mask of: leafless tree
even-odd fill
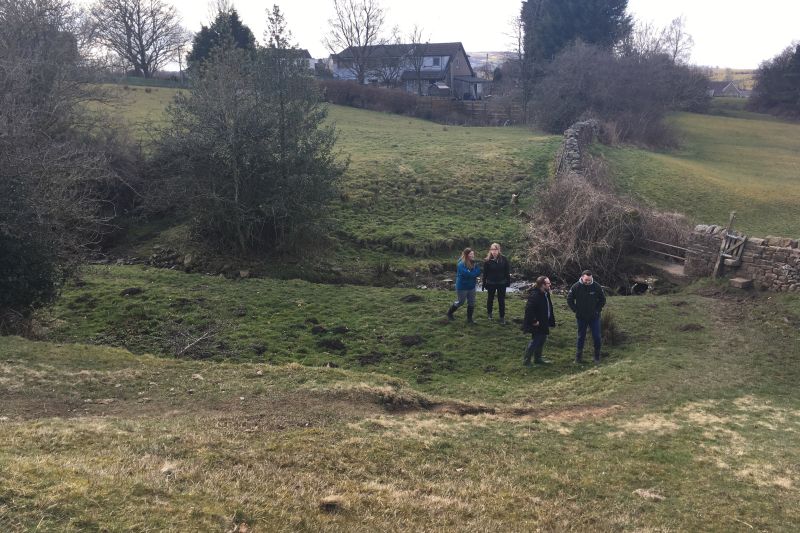
[[[334,0],[334,17],[329,20],[330,30],[329,34],[323,38],[323,43],[333,55],[345,52],[349,55],[344,58],[348,63],[348,67],[359,82],[363,83],[372,67],[371,58],[375,45],[385,44],[386,39],[381,36],[385,18],[385,11],[377,0]]]
[[[620,44],[619,50],[622,55],[627,56],[631,56],[650,57],[657,54],[665,54],[664,29],[660,29],[650,22],[635,21],[632,30],[624,40]]]
[[[683,65],[688,64],[694,44],[693,38],[685,31],[685,20],[682,16],[672,20],[669,25],[663,28],[659,28],[650,22],[636,21],[632,30],[620,45],[620,51],[622,55],[628,56],[651,57],[655,55],[666,55],[673,63]]]
[[[397,87],[407,64],[408,52],[409,48],[402,43],[402,38],[399,27],[395,26],[392,30],[391,38],[387,41],[387,45],[380,54],[375,54],[379,57],[374,57],[372,74],[379,80],[382,85],[392,88]]]
[[[168,62],[175,59],[189,38],[187,31],[181,26],[178,14],[174,7],[160,0],[98,0],[91,10],[95,25],[95,34],[99,43],[112,51],[129,63],[137,76],[150,77]]]
[[[415,24],[408,35],[408,39],[410,47],[408,57],[408,61],[414,72],[417,82],[417,91],[418,95],[422,95],[422,70],[424,63],[424,58],[427,52],[428,39],[423,36],[423,28]]]
[[[691,57],[691,53],[694,46],[694,41],[691,35],[686,31],[685,24],[685,18],[682,16],[672,20],[669,25],[662,31],[665,50],[675,64],[687,64]]]
[[[4,311],[11,309],[19,315],[52,299],[65,270],[84,248],[96,244],[108,227],[119,204],[114,201],[120,193],[121,169],[126,155],[111,148],[120,145],[109,127],[87,103],[100,99],[96,85],[86,83],[84,53],[79,36],[80,16],[67,0],[0,0],[0,124],[0,258],[4,272],[14,272],[12,276],[0,276],[0,330]]]

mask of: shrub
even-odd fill
[[[297,63],[291,50],[267,47],[253,54],[237,49],[220,49],[199,66],[188,94],[180,94],[168,111],[170,123],[161,140],[156,165],[164,168],[183,200],[179,203],[193,218],[195,235],[205,242],[222,249],[250,252],[258,249],[300,247],[319,232],[326,211],[323,206],[336,195],[335,183],[346,166],[337,161],[334,151],[335,131],[325,123],[326,112],[315,84],[305,68]]]
[[[615,315],[609,311],[604,311],[601,316],[601,335],[603,343],[610,346],[616,346],[624,342],[626,336],[619,328]]]
[[[748,109],[772,114],[789,118],[800,118],[800,43],[787,48],[773,58],[762,63],[756,73],[753,94],[747,105]]]
[[[540,127],[552,133],[560,133],[575,122],[584,118],[593,117],[613,125],[615,137],[623,141],[633,141],[659,146],[674,144],[674,137],[662,120],[669,110],[684,110],[701,111],[708,106],[709,99],[706,93],[707,78],[688,67],[676,64],[665,55],[658,54],[649,56],[637,55],[618,57],[607,51],[578,42],[561,52],[547,68],[544,77],[535,86],[533,94],[533,118]]]

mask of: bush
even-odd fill
[[[624,342],[626,335],[619,329],[616,317],[611,311],[606,311],[601,314],[601,335],[603,344],[610,346],[616,346]]]
[[[55,298],[62,277],[57,258],[47,246],[40,243],[0,234],[0,311],[12,310],[20,317],[26,318],[30,310],[48,303]],[[0,332],[7,333],[4,327],[0,323]]]
[[[558,134],[580,119],[594,117],[613,126],[614,134],[619,140],[640,142],[650,145],[669,145],[674,143],[674,137],[662,120],[669,110],[684,110],[701,111],[708,105],[709,99],[706,93],[707,79],[699,73],[687,67],[676,64],[665,55],[635,55],[619,57],[602,49],[578,42],[561,52],[547,68],[544,77],[535,85],[532,101],[534,122],[547,131]]]
[[[194,234],[204,242],[223,250],[233,250],[244,253],[269,248],[302,247],[309,238],[319,235],[326,210],[324,205],[336,195],[335,183],[346,166],[338,161],[334,152],[335,130],[325,123],[326,113],[316,85],[306,69],[297,63],[291,50],[268,47],[252,53],[237,49],[220,49],[198,67],[189,92],[178,96],[168,111],[171,126],[163,133],[155,163],[170,179],[169,189],[179,193],[179,206],[190,214],[194,224]]]
[[[135,174],[129,150],[123,149],[125,138],[105,133],[107,129],[86,103],[102,98],[96,88],[87,82],[75,28],[70,25],[78,18],[65,2],[24,0],[4,3],[0,14],[0,84],[3,88],[4,105],[0,106],[0,316],[26,317],[32,309],[47,303],[56,296],[60,282],[69,268],[86,249],[95,246],[109,229],[125,187],[118,178],[125,173]]]
[[[800,43],[793,47],[789,47],[773,58],[762,63],[756,73],[753,94],[748,103],[748,109],[794,119],[800,118]]]
[[[335,104],[397,114],[403,114],[411,116],[416,116],[418,100],[417,96],[399,89],[392,89],[360,84],[356,82],[339,80],[318,80],[327,101]]]
[[[538,193],[538,208],[531,221],[527,231],[529,246],[527,261],[531,269],[538,272],[558,272],[560,277],[567,279],[577,278],[582,270],[590,269],[608,284],[626,280],[619,267],[623,260],[632,250],[632,246],[643,238],[666,242],[684,244],[691,228],[683,215],[658,213],[631,200],[617,196],[603,174],[605,167],[601,164],[584,161],[585,173],[566,172],[558,175],[550,185]]]

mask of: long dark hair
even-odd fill
[[[538,290],[539,289],[544,285],[544,281],[549,278],[546,276],[539,276],[535,281],[533,287],[533,288]]]
[[[472,248],[468,247],[462,251],[460,260],[464,263],[467,268],[471,270],[474,265],[474,261],[469,259],[469,254],[473,252]]]

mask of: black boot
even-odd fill
[[[474,310],[474,306],[468,306],[467,311],[467,323],[472,324],[474,324],[474,318],[473,320]]]
[[[537,364],[545,365],[547,364],[551,364],[551,361],[544,359],[542,355],[543,350],[543,346],[540,346],[535,350],[534,355],[534,363]]]
[[[595,364],[599,364],[600,363],[601,355],[600,350],[599,348],[595,348],[594,352],[593,361]]]
[[[531,366],[531,359],[534,352],[534,345],[533,341],[530,341],[527,346],[524,355],[523,365],[527,367]]]
[[[454,316],[453,313],[459,308],[455,305],[451,305],[448,311],[447,312],[447,319],[450,321],[454,320]]]
[[[580,351],[576,351],[575,362],[575,363],[579,364],[583,363],[582,356],[582,350],[578,350]]]
[[[498,322],[501,325],[505,325],[506,323],[505,319],[503,315],[501,315]]]

